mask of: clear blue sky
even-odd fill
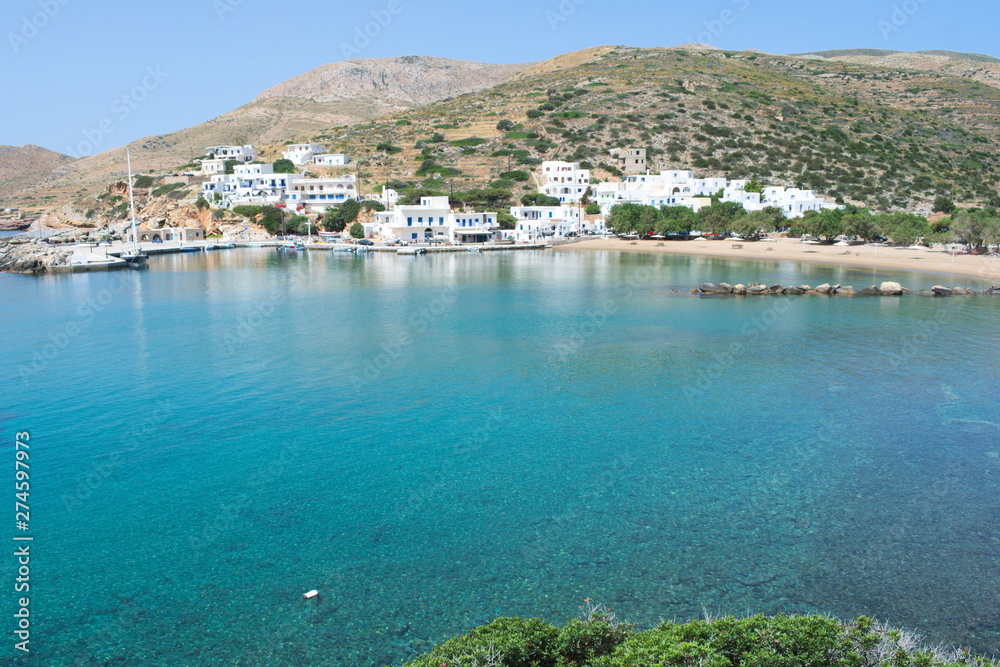
[[[751,48],[780,53],[859,47],[902,50],[944,49],[1000,56],[996,35],[1000,14],[996,0],[976,0],[957,3],[938,0],[843,0],[835,3],[780,0],[736,0],[607,2],[603,0],[510,0],[484,3],[414,0],[359,0],[355,2],[308,0],[177,0],[170,2],[107,0],[4,0],[0,9],[0,83],[5,97],[0,115],[0,144],[36,144],[69,154],[87,138],[99,138],[100,151],[146,136],[165,133],[200,123],[249,102],[259,91],[325,63],[344,60],[345,43],[356,57],[426,55],[491,62],[527,62],[597,45],[670,46],[694,40],[733,50]],[[373,37],[357,38],[366,27]]]

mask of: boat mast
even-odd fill
[[[133,192],[132,174],[129,149],[126,147],[128,169],[129,189],[129,199],[131,219],[132,239],[133,248],[137,248],[137,241],[136,220],[134,199]]]

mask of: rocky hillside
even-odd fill
[[[356,156],[362,178],[371,189],[388,180],[398,187],[465,190],[490,184],[520,191],[535,187],[521,175],[502,172],[531,171],[543,158],[592,162],[599,177],[615,172],[601,167],[613,147],[647,147],[652,169],[690,168],[705,176],[756,177],[771,183],[803,186],[836,197],[885,209],[902,207],[926,212],[933,197],[944,194],[969,204],[998,197],[1000,90],[971,79],[936,73],[750,52],[726,52],[715,49],[643,49],[616,47],[586,51],[567,67],[534,66],[498,86],[358,125],[333,127],[322,133]],[[512,127],[500,130],[497,123],[507,120]]]
[[[1000,87],[1000,59],[987,55],[935,50],[913,52],[867,49],[822,51],[795,55],[806,58],[831,60],[885,68],[930,71],[961,78],[967,78],[996,87]]]
[[[493,64],[417,56],[377,59],[355,59],[323,66],[266,90],[250,103],[200,125],[169,134],[150,137],[130,144],[137,173],[170,170],[187,162],[192,155],[200,155],[206,146],[229,143],[261,144],[315,131],[333,125],[355,123],[490,87],[508,79],[530,66]],[[41,156],[30,174],[18,180],[4,181],[5,170],[0,162],[0,201],[40,210],[50,204],[61,204],[79,195],[99,193],[109,182],[124,175],[123,149],[116,149],[77,160],[66,157],[58,166]],[[22,188],[39,182],[49,176],[41,186]],[[63,167],[60,171],[52,172],[55,166]]]
[[[73,161],[71,157],[34,145],[16,146],[0,145],[0,192],[9,193],[15,192],[63,170],[65,166]],[[0,196],[0,205],[3,205],[4,197]],[[10,206],[18,205],[11,202]]]
[[[494,185],[518,192],[534,189],[527,173],[544,158],[592,162],[597,177],[614,174],[607,151],[616,147],[647,147],[652,169],[692,168],[703,176],[756,177],[776,184],[797,185],[877,208],[908,208],[925,213],[932,198],[943,194],[968,205],[997,197],[1000,138],[999,63],[987,56],[931,52],[912,54],[877,51],[826,52],[796,56],[772,55],[754,51],[728,52],[696,44],[666,49],[598,47],[527,65],[494,65],[420,57],[350,61],[324,66],[262,92],[252,103],[196,127],[133,143],[133,162],[137,173],[173,171],[211,144],[252,142],[273,160],[287,141],[316,141],[352,155],[367,191],[391,180],[397,188],[466,189]],[[119,149],[61,165],[43,187],[0,200],[47,209],[70,202],[82,211],[111,181],[124,177],[123,151]]]

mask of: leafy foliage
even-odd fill
[[[296,171],[294,163],[288,159],[280,158],[273,163],[273,173],[295,173]]]
[[[364,230],[363,226],[359,222],[355,222],[350,228],[349,232],[352,238],[359,239],[364,237]]]
[[[921,648],[916,635],[887,627],[863,616],[848,623],[816,615],[736,618],[728,617],[682,623],[664,622],[647,631],[637,632],[600,607],[588,606],[590,612],[558,629],[537,619],[501,618],[459,637],[449,639],[426,654],[407,663],[405,667],[722,667],[998,667],[996,661],[971,655],[967,651]]]

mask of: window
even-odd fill
[[[418,223],[422,223],[423,221],[423,217],[418,217]]]
[[[412,226],[413,225],[413,221],[412,217],[408,217],[407,220],[407,224],[408,226]]]

